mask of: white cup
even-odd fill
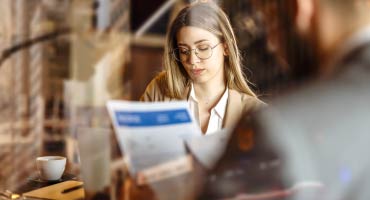
[[[62,176],[64,172],[66,163],[66,158],[61,156],[44,156],[40,157],[37,157],[36,161],[37,165],[37,168],[41,179],[43,180],[52,181],[59,180]]]

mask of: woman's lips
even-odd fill
[[[205,69],[193,69],[192,72],[192,74],[196,76],[201,74],[204,70]]]

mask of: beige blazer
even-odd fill
[[[223,122],[223,128],[227,128],[232,127],[236,124],[243,113],[248,112],[252,112],[262,107],[266,104],[257,98],[244,93],[239,92],[233,89],[229,89],[229,97],[227,103],[225,115]],[[157,101],[169,101],[188,100],[190,93],[190,87],[186,88],[181,99],[176,99],[166,96],[164,92],[165,84],[166,84],[163,79],[163,74],[160,74],[151,81],[147,87],[143,95],[141,96],[140,101],[152,102]]]

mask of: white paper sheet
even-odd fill
[[[121,149],[128,160],[130,174],[134,176],[139,172],[144,170],[181,157],[186,156],[186,150],[183,140],[202,135],[200,130],[189,110],[188,103],[184,101],[174,102],[160,102],[152,103],[121,101],[109,101],[107,105],[109,113],[112,119],[118,141]]]
[[[189,148],[192,153],[198,160],[201,164],[209,169],[211,169],[217,162],[221,157],[225,150],[229,139],[231,134],[230,130],[228,129],[223,129],[221,130],[216,132],[216,133],[199,137],[194,137],[186,140],[186,144]]]

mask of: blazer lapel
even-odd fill
[[[238,120],[244,108],[243,107],[241,95],[236,91],[232,89],[229,88],[229,95],[226,108],[226,112],[223,121],[223,128],[226,127],[233,127]]]

